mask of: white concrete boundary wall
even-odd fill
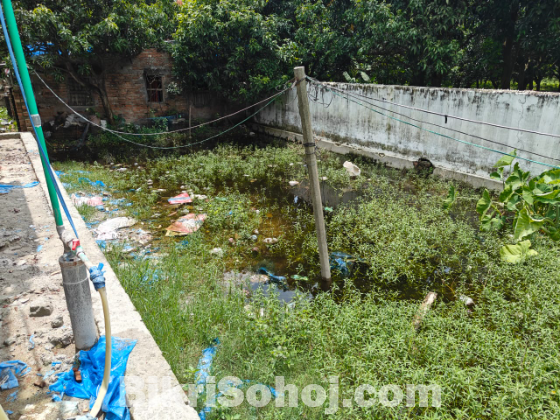
[[[310,101],[313,129],[316,135],[324,141],[342,149],[372,156],[395,166],[407,167],[420,158],[430,159],[440,174],[457,178],[479,185],[488,184],[489,175],[500,154],[441,137],[378,114],[353,102],[340,97],[325,89],[308,83],[309,98],[317,98],[318,102]],[[332,83],[329,86],[359,95],[451,115],[508,126],[549,133],[560,134],[560,93],[551,93],[438,88]],[[560,165],[560,150],[560,139],[466,122],[382,103],[372,103],[425,122],[419,126],[453,137],[509,153],[514,149],[524,149],[531,153],[519,151],[520,156],[549,164]],[[301,131],[295,89],[284,94],[281,100],[266,108],[255,119],[262,130],[272,133],[278,130],[291,133],[282,135],[288,138]],[[506,144],[505,147],[427,124],[430,122]],[[535,175],[552,168],[520,160],[522,167]],[[417,124],[412,120],[377,109],[385,114]],[[546,155],[549,159],[536,156],[532,153]]]

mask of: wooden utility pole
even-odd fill
[[[189,140],[193,139],[192,138],[191,124],[192,118],[192,102],[189,106]]]
[[[317,233],[319,254],[321,270],[321,275],[324,281],[331,282],[331,276],[327,244],[326,233],[323,211],[316,157],[315,152],[316,147],[313,136],[307,91],[307,85],[305,71],[305,67],[294,67],[294,72],[297,82],[297,86],[298,104],[302,127],[303,139],[310,181],[310,189]]]

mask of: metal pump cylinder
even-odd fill
[[[91,295],[86,265],[77,256],[66,259],[63,255],[59,260],[63,281],[63,286],[68,310],[70,315],[71,323],[75,341],[76,350],[88,350],[97,342],[98,336],[93,314]]]

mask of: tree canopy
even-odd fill
[[[107,73],[123,59],[130,58],[140,53],[144,48],[161,45],[164,40],[170,38],[176,26],[174,21],[175,7],[170,1],[152,2],[144,0],[93,0],[85,2],[78,0],[45,0],[41,1],[22,0],[13,3],[23,45],[30,58],[30,64],[53,74],[58,80],[69,76],[79,84],[96,91],[99,95],[108,119],[114,121],[111,105],[106,93],[105,80]]]
[[[305,65],[309,74],[322,80],[353,82],[434,86],[540,89],[543,79],[560,77],[560,0],[216,0],[94,0],[86,2],[79,0],[20,0],[14,3],[23,41],[33,64],[53,74],[58,78],[69,77],[99,93],[107,115],[112,120],[111,106],[105,92],[105,76],[119,60],[133,57],[147,47],[167,48],[174,57],[176,75],[182,81],[183,89],[206,89],[217,91],[234,100],[251,100],[291,79],[294,65]]]
[[[260,95],[262,91],[286,81],[287,77],[288,64],[294,61],[294,43],[288,38],[291,32],[290,21],[275,14],[267,15],[263,12],[265,2],[230,0],[208,2],[187,2],[181,8],[178,17],[178,28],[174,35],[175,43],[172,49],[177,72],[189,89],[208,88],[218,91],[234,99],[247,99]]]
[[[187,2],[181,7],[174,52],[178,65],[178,73],[188,83],[218,89],[234,95],[245,96],[262,91],[266,85],[275,85],[284,80],[282,76],[291,74],[293,65],[305,65],[309,74],[324,80],[397,84],[468,87],[489,84],[495,88],[509,89],[514,83],[521,89],[532,88],[534,81],[538,90],[544,77],[558,77],[560,70],[558,39],[560,35],[560,0],[382,0],[254,0],[234,1],[199,0]]]

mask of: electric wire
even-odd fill
[[[513,127],[506,126],[477,120],[473,120],[448,114],[439,113],[437,112],[415,107],[405,105],[393,102],[383,99],[371,98],[360,94],[358,95],[374,101],[385,103],[405,108],[430,114],[435,115],[441,116],[446,118],[450,118],[472,123],[490,126],[498,128],[529,133],[539,135],[551,137],[556,138],[560,138],[560,135]],[[325,84],[309,76],[306,76],[310,81],[324,85]]]
[[[165,147],[163,146],[154,146],[135,142],[131,140],[125,138],[119,134],[111,133],[122,140],[137,146],[144,147],[152,149],[165,150],[169,150],[185,148],[190,147],[207,142],[220,136],[236,128],[244,123],[259,113],[269,105],[276,100],[277,97],[284,92],[280,92],[273,97],[270,101],[263,106],[240,122],[229,128],[219,133],[209,137],[203,140],[192,143],[186,145]]]
[[[122,134],[132,136],[153,136],[177,133],[192,130],[204,126],[232,117],[253,107],[276,97],[293,88],[295,84],[286,88],[271,96],[235,112],[211,121],[208,121],[191,127],[168,131],[153,133],[132,133],[111,129],[100,125],[88,119],[76,111],[58,95],[53,90],[40,76],[35,70],[34,73],[38,78],[53,95],[72,112],[80,118],[89,123],[105,131],[115,134]]]
[[[327,104],[324,98],[323,92],[321,92],[321,96],[322,96],[321,100],[319,100],[319,90],[316,83],[312,83],[308,85],[308,89],[307,93],[308,99],[316,103],[318,103],[322,105],[325,109],[329,108],[333,101],[335,95],[331,95],[330,101]],[[312,88],[314,88],[314,93],[310,93]]]
[[[37,142],[39,152],[46,167],[45,169],[46,175],[50,178],[61,205],[68,220],[77,238],[79,238],[74,222],[58,185],[54,171],[51,165],[46,152],[43,148],[39,140],[38,132],[33,120],[25,93],[17,64],[12,47],[4,15],[3,9],[0,5],[0,21],[7,46],[10,58],[12,62],[15,76],[23,98],[24,104],[30,119],[31,125],[35,134],[35,138]]]
[[[381,110],[395,114],[419,123],[424,124],[432,125],[437,127],[443,129],[474,138],[498,145],[511,148],[512,146],[505,143],[493,140],[473,134],[472,134],[436,123],[420,120],[397,111],[385,108],[362,99],[358,99],[369,105]],[[356,93],[350,93],[350,92],[335,88],[318,81],[310,80],[312,84],[319,85],[325,88],[333,91],[337,91],[348,96],[355,97],[367,98],[366,96]],[[520,151],[551,160],[560,161],[560,158],[555,158],[545,155],[540,154],[535,152],[519,148],[515,149]]]
[[[356,100],[352,100],[348,95],[345,97],[333,90],[327,85],[317,81],[308,77],[310,81],[320,84],[335,95],[355,103],[383,116],[433,134],[465,144],[473,146],[507,156],[527,161],[533,163],[557,169],[560,169],[560,167],[558,166],[511,154],[494,149],[481,145],[452,137],[435,131],[424,128],[414,124],[389,115],[387,115]]]

